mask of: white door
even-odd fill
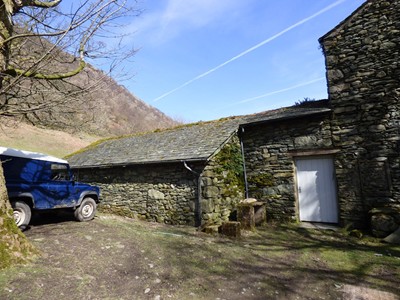
[[[299,205],[299,213],[300,221],[336,223],[338,222],[338,210],[336,184],[333,158],[313,158],[311,159],[297,159],[296,162],[297,182]]]

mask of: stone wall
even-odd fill
[[[294,151],[299,151],[331,149],[332,145],[329,114],[278,122],[272,122],[254,126],[245,126],[243,138],[246,166],[249,190],[249,196],[255,198],[260,201],[266,202],[267,219],[277,219],[281,220],[296,219],[297,215],[297,209],[295,183],[295,172],[293,155]]]
[[[330,99],[334,114],[332,125],[334,146],[341,149],[336,161],[336,167],[339,185],[339,197],[342,203],[341,214],[347,223],[352,223],[358,227],[368,226],[368,211],[376,207],[400,205],[400,64],[399,52],[400,48],[400,0],[386,1],[379,0],[368,2],[354,15],[320,40],[325,54]]]
[[[238,137],[235,135],[208,163],[202,174],[202,198],[201,202],[202,214],[202,218],[205,223],[219,225],[223,222],[229,221],[232,216],[236,212],[238,202],[244,199],[244,188],[243,165],[242,156]]]
[[[239,148],[238,138],[234,136],[228,144],[204,165],[199,163],[186,163],[192,170],[201,176],[201,194],[198,198],[198,175],[186,169],[183,163],[146,164],[121,167],[82,169],[75,170],[80,181],[98,185],[101,189],[101,202],[99,209],[103,211],[125,216],[170,224],[201,225],[198,223],[217,224],[228,221],[232,212],[236,210],[236,205],[244,196],[243,183],[239,185],[240,178],[235,178],[236,174],[231,174],[230,168],[223,164],[220,158],[226,149]]]
[[[101,202],[99,209],[106,212],[153,221],[170,224],[185,224],[194,225],[195,221],[195,204],[197,197],[197,180],[194,174],[190,172],[181,164],[168,164],[158,165],[152,164],[132,166],[105,168],[83,169],[78,170],[78,176],[80,181],[86,182],[98,185],[101,189]]]

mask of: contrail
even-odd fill
[[[219,65],[199,75],[177,87],[169,91],[154,99],[153,102],[156,102],[177,91],[199,79],[200,79],[221,68],[230,63],[255,50],[268,43],[272,41],[291,30],[305,23],[326,12],[346,1],[347,0],[339,0],[312,15],[292,25],[271,37],[248,49]]]
[[[325,79],[325,77],[320,77],[306,82],[291,86],[291,87],[286,88],[278,90],[261,95],[245,99],[235,103],[236,104],[240,104],[245,103],[258,99],[266,97],[272,95],[287,91],[295,89],[301,87],[306,86],[311,84]]]

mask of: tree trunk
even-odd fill
[[[38,252],[30,243],[25,236],[16,225],[12,213],[12,209],[8,197],[4,178],[2,166],[0,162],[0,269],[8,267],[14,264],[26,262],[34,257]]]
[[[11,206],[8,198],[2,166],[0,161],[0,269],[7,267],[13,264],[25,262],[38,253],[36,249],[30,243],[25,236],[17,226],[14,220]],[[10,35],[12,31],[12,25],[4,5],[0,5],[0,74],[7,70],[9,53],[8,45],[4,42]],[[0,75],[0,91],[3,85],[3,76]]]

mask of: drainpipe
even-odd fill
[[[245,198],[247,199],[249,196],[248,189],[248,185],[246,168],[244,152],[244,146],[242,136],[244,132],[245,131],[243,127],[240,127],[239,132],[239,137],[241,149],[242,158],[243,170],[245,186]]]
[[[201,174],[196,172],[188,166],[186,162],[184,161],[183,160],[184,167],[192,173],[197,177],[197,197],[195,201],[195,226],[197,227],[201,226],[202,221],[201,214],[202,216],[201,205]]]

